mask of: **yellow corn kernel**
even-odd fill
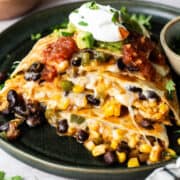
[[[66,110],[70,103],[70,100],[66,98],[67,99],[62,99],[61,103],[58,105],[59,109],[62,110]]]
[[[152,149],[149,156],[149,160],[152,162],[158,162],[160,159],[161,154],[162,150],[162,149],[159,145],[155,145],[157,146],[152,147]]]
[[[114,140],[111,142],[110,148],[111,147],[114,151],[116,149],[118,145],[118,141]]]
[[[84,91],[84,87],[79,85],[74,85],[72,91],[75,93],[80,93]]]
[[[123,140],[123,138],[125,131],[124,131],[120,129],[115,129],[112,131],[112,135],[113,139],[120,141],[122,138]]]
[[[146,144],[141,144],[139,148],[140,152],[145,153],[150,153],[152,149],[152,147],[150,145]]]
[[[164,113],[168,111],[169,108],[168,108],[167,104],[163,103],[160,103],[159,107],[159,111],[160,113]]]
[[[112,99],[112,100],[109,101],[105,103],[105,106],[104,104],[103,109],[105,117],[116,116],[120,116],[121,108],[121,104],[116,102],[116,101]]]
[[[134,158],[130,158],[128,161],[127,165],[129,168],[138,167],[140,166],[139,162],[137,157],[132,157]]]
[[[136,144],[137,144],[137,140],[136,136],[131,136],[131,137],[128,142],[129,147],[134,148],[135,148]]]
[[[176,157],[177,156],[175,151],[173,149],[169,148],[166,150],[166,151],[168,155],[172,157]]]
[[[104,144],[100,144],[102,145],[98,145],[94,147],[92,151],[92,155],[95,157],[99,156],[105,153],[106,151],[106,145]]]
[[[92,151],[94,149],[95,145],[92,141],[86,141],[84,144],[85,147],[90,151]]]
[[[119,163],[124,163],[126,160],[127,156],[125,152],[116,152],[116,153]]]
[[[178,138],[177,141],[178,145],[180,145],[180,138]]]

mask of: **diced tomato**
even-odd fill
[[[126,39],[129,35],[129,31],[124,28],[120,27],[119,30],[119,31],[121,35],[122,39]]]
[[[57,76],[57,72],[55,68],[55,67],[47,65],[46,65],[42,72],[41,76],[42,78],[42,80],[49,81],[49,82],[53,81],[53,79]]]
[[[64,60],[68,60],[72,57],[73,53],[77,52],[78,49],[76,43],[72,37],[60,37],[57,41],[48,45],[46,49],[45,49],[43,53],[44,57],[44,61],[48,63],[47,61],[54,61],[59,62]]]

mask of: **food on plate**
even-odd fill
[[[113,164],[117,162],[121,164],[126,163],[128,167],[136,167],[144,163],[150,164],[176,157],[176,153],[169,147],[169,140],[166,130],[166,126],[180,125],[180,117],[179,106],[174,82],[172,80],[169,67],[166,63],[164,55],[157,43],[151,39],[151,34],[148,30],[150,17],[142,15],[130,15],[125,7],[119,11],[109,6],[101,5],[94,2],[89,2],[84,4],[79,8],[70,13],[68,27],[57,29],[52,33],[40,39],[34,46],[27,56],[23,59],[10,76],[5,82],[4,86],[0,92],[0,110],[2,114],[12,115],[13,119],[0,126],[0,130],[5,132],[6,137],[10,140],[16,139],[20,133],[20,124],[25,123],[32,128],[47,121],[50,125],[54,127],[60,136],[70,136],[74,137],[90,151],[94,157],[102,156],[107,164]]]

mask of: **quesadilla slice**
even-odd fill
[[[75,137],[78,142],[82,143],[95,157],[103,155],[105,162],[112,165],[116,160],[120,163],[127,163],[128,167],[134,167],[139,166],[139,163],[154,163],[175,157],[176,153],[169,147],[169,142],[166,130],[166,126],[180,125],[180,115],[178,101],[175,89],[171,91],[167,90],[167,84],[172,81],[169,68],[166,64],[164,56],[161,52],[158,45],[145,34],[130,31],[121,22],[120,18],[118,24],[111,22],[114,13],[115,9],[97,4],[93,5],[99,8],[95,10],[91,9],[92,4],[87,3],[81,6],[78,10],[79,14],[70,13],[70,22],[67,28],[58,30],[38,41],[29,53],[20,63],[5,83],[4,87],[0,92],[0,112],[9,114],[15,117],[9,123],[8,128],[4,130],[9,139],[15,139],[19,134],[19,128],[20,124],[25,123],[31,127],[37,126],[46,121],[55,128],[59,135]],[[91,16],[89,13],[95,13],[98,17],[102,12],[106,18],[96,22],[95,31],[92,27]],[[105,33],[105,37],[100,33],[98,27]],[[84,22],[85,18],[89,23]],[[105,28],[109,28],[108,33]],[[109,34],[109,31],[114,34]],[[81,21],[77,20],[79,17]]]

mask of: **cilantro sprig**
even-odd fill
[[[173,93],[175,90],[175,83],[171,80],[167,81],[167,82],[165,87],[167,91],[167,95],[168,99],[171,99],[172,101],[173,97]]]
[[[126,7],[121,7],[120,11],[122,20],[126,28],[131,31],[135,31],[136,32],[144,35],[148,37],[150,36],[150,34],[148,30],[149,29],[151,28],[150,19],[151,21],[151,16],[146,16],[142,14],[138,15],[137,14],[133,14],[131,15],[128,11]]]
[[[84,21],[80,21],[78,24],[82,26],[88,26],[88,23]]]
[[[6,175],[4,171],[0,171],[0,180],[22,180],[24,179],[20,176],[18,176],[6,177]]]
[[[95,1],[94,1],[87,3],[87,7],[90,9],[95,10],[99,9],[99,7]]]
[[[31,40],[34,41],[35,41],[41,38],[42,34],[41,36],[41,33],[37,33],[35,34],[31,34]]]

